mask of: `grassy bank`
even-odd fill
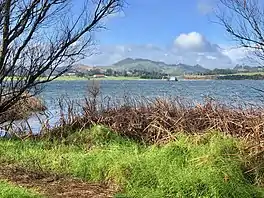
[[[108,76],[108,77],[101,79],[104,80],[143,80],[145,79],[141,79],[140,77],[132,77],[118,76],[119,77],[112,76]],[[95,79],[96,81],[96,78],[92,78]]]
[[[56,77],[55,81],[74,81],[91,80],[149,80],[147,79],[143,79],[139,77],[133,77],[117,76],[118,77],[112,76],[108,76],[104,78],[99,78],[87,77],[71,76],[61,76],[57,78]],[[45,79],[43,76],[41,79]]]
[[[215,75],[185,75],[182,77],[186,80],[215,80],[217,76]]]
[[[5,181],[1,181],[0,179],[0,198],[13,198],[17,197],[22,198],[40,198],[41,196],[37,193],[21,187],[16,186]]]
[[[72,76],[61,76],[57,78],[56,77],[55,81],[71,81],[84,80],[88,80],[89,78],[88,77],[84,77]]]
[[[68,111],[61,115],[57,128],[43,130],[39,136],[29,136],[23,135],[14,139],[0,139],[0,179],[7,179],[12,182],[13,178],[7,175],[17,175],[17,171],[11,171],[7,174],[1,174],[1,167],[6,165],[19,168],[24,170],[21,177],[36,178],[57,175],[70,178],[63,186],[41,180],[29,180],[30,184],[41,183],[35,187],[44,195],[51,197],[56,194],[66,195],[70,193],[78,198],[80,192],[91,192],[89,183],[106,185],[99,190],[92,190],[94,197],[98,198],[98,192],[105,192],[103,197],[145,197],[239,197],[264,197],[264,171],[263,154],[264,148],[263,123],[264,117],[262,108],[229,107],[209,100],[203,104],[186,103],[178,99],[140,99],[126,98],[125,103],[110,103],[105,106],[98,96],[98,88],[95,83],[89,90],[90,95],[84,101],[81,112],[76,113],[68,102]],[[75,190],[65,187],[72,186],[84,186],[74,194]],[[73,184],[69,182],[74,178],[83,180]],[[55,189],[67,189],[68,192],[61,193]],[[46,189],[49,185],[54,187],[51,189]],[[27,175],[32,170],[33,174]],[[114,190],[109,190],[112,186]]]
[[[89,80],[87,79],[92,80],[145,80],[138,77],[131,77],[119,76],[117,77],[113,76],[109,76],[104,78],[100,78],[86,77],[69,76],[61,76],[56,79],[58,81],[66,81],[83,80]]]
[[[8,140],[4,139],[0,140],[0,163],[6,163],[29,168],[27,169],[69,175],[80,178],[92,182],[107,182],[118,186],[116,197],[242,197],[264,197],[264,189],[254,185],[255,181],[255,176],[247,172],[250,168],[243,153],[244,143],[238,140],[215,132],[210,132],[203,135],[184,135],[182,132],[175,136],[175,140],[163,145],[146,145],[124,137],[120,136],[106,128],[101,126],[96,126],[91,129],[73,133],[62,139],[53,138],[53,142],[46,140],[28,140],[24,141],[16,140]]]

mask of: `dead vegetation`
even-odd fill
[[[27,188],[32,189],[36,189],[39,193],[49,197],[59,198],[63,197],[70,198],[81,197],[100,198],[100,197],[104,198],[108,198],[113,197],[115,191],[114,187],[110,187],[105,184],[95,183],[88,183],[81,180],[61,175],[56,175],[54,174],[37,171],[28,170],[24,168],[11,165],[7,165],[1,164],[0,169],[0,179],[6,180],[17,185]]]
[[[177,134],[183,132],[189,134],[203,134],[209,131],[218,131],[230,136],[242,139],[246,144],[245,153],[247,164],[247,171],[261,176],[255,176],[264,179],[264,109],[260,107],[259,108],[253,107],[248,108],[242,107],[232,107],[209,100],[202,104],[192,104],[176,98],[172,99],[164,99],[160,98],[152,99],[134,99],[125,97],[123,102],[117,102],[110,98],[100,98],[100,87],[97,81],[92,83],[96,83],[89,87],[89,96],[85,99],[83,104],[79,104],[79,110],[76,112],[76,104],[71,100],[60,100],[61,112],[59,122],[56,127],[52,128],[46,122],[41,132],[36,138],[42,138],[50,140],[57,139],[62,140],[72,133],[97,125],[103,125],[122,136],[149,144],[165,144],[171,141],[175,140]],[[264,180],[258,183],[263,184]]]
[[[13,105],[10,109],[3,113],[1,114],[0,112],[0,123],[8,122],[12,122],[12,121],[26,118],[32,114],[34,112],[39,112],[44,111],[47,109],[46,107],[40,99],[34,96],[30,96],[30,94],[28,93],[24,93],[15,105]]]
[[[101,124],[106,126],[120,134],[130,138],[150,143],[165,143],[173,139],[176,133],[183,132],[190,134],[204,133],[209,130],[215,130],[237,137],[241,137],[248,141],[257,143],[260,147],[264,147],[264,109],[248,108],[249,109],[240,108],[232,108],[212,101],[208,101],[204,104],[193,105],[185,103],[177,99],[160,99],[158,98],[153,100],[147,99],[143,101],[134,101],[129,104],[118,105],[108,104],[106,107],[99,104],[93,99],[86,99],[85,103],[82,107],[82,112],[78,114],[73,112],[73,103],[68,103],[67,113],[63,114],[60,120],[59,126],[50,132],[55,134],[65,127],[75,130],[92,127],[92,125]],[[68,134],[60,134],[61,137]]]

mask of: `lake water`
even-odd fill
[[[100,88],[102,97],[108,96],[116,98],[123,98],[124,96],[153,98],[156,97],[179,97],[198,102],[202,102],[205,97],[211,97],[221,102],[229,103],[230,104],[235,102],[238,103],[262,103],[263,94],[255,89],[264,89],[264,81],[243,80],[237,81],[217,81],[211,80],[187,81],[178,81],[176,82],[159,80],[125,81],[111,81],[104,80],[100,82]],[[63,96],[67,96],[71,99],[81,99],[87,95],[88,85],[92,81],[55,81],[48,84],[41,95],[49,107],[53,106],[55,100]]]
[[[237,81],[216,81],[212,80],[184,81],[177,81],[177,82],[158,80],[146,80],[124,81],[118,81],[102,80],[100,83],[101,97],[103,98],[108,96],[117,99],[121,99],[125,96],[136,98],[141,97],[148,98],[163,97],[161,98],[174,97],[178,97],[196,103],[202,103],[206,97],[210,97],[218,101],[232,105],[242,104],[259,105],[264,105],[264,94],[256,89],[264,89],[264,81],[243,80]],[[49,110],[49,120],[51,125],[54,125],[58,120],[59,109],[57,100],[62,97],[66,97],[72,100],[76,100],[81,102],[84,97],[87,96],[88,86],[91,81],[55,81],[47,84],[42,93],[41,96]],[[40,126],[38,119],[34,118],[29,119],[33,130],[38,131]]]

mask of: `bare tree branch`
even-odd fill
[[[219,0],[218,6],[215,12],[217,19],[217,23],[223,26],[228,34],[230,35],[232,39],[238,43],[239,47],[243,47],[249,49],[250,55],[254,55],[258,60],[264,60],[264,6],[263,1],[253,0]]]
[[[67,71],[75,63],[85,57],[86,54],[91,52],[91,47],[93,44],[93,32],[102,26],[103,19],[108,16],[115,13],[120,12],[123,6],[123,0],[82,0],[83,6],[76,11],[76,5],[70,0],[4,0],[0,2],[0,47],[0,111],[0,117],[17,103],[26,91],[28,97],[39,93],[43,84],[52,81]]]

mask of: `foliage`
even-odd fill
[[[16,186],[5,181],[1,181],[0,179],[0,198],[12,198],[16,197],[23,198],[40,198],[41,196],[36,193],[30,192],[30,191],[20,187],[16,187]]]
[[[74,112],[65,112],[65,114],[70,115],[70,119],[63,117],[60,119],[63,124],[61,129],[66,126],[75,130],[76,129],[88,128],[95,124],[102,124],[117,132],[123,136],[148,143],[164,143],[174,139],[174,136],[179,132],[184,132],[190,134],[202,133],[207,130],[212,129],[238,137],[245,138],[249,141],[254,141],[257,143],[259,139],[263,140],[262,129],[263,131],[263,108],[245,108],[241,105],[240,107],[232,107],[217,103],[211,100],[205,101],[204,105],[189,103],[177,98],[165,99],[159,98],[153,99],[131,98],[127,97],[123,103],[115,103],[114,99],[109,98],[106,104],[99,100],[97,95],[92,97],[98,98],[91,101],[97,101],[96,104],[90,102],[90,98],[88,97],[82,107],[82,112],[78,114]],[[51,133],[51,136],[58,136],[63,137],[64,135],[59,126],[47,134]]]
[[[262,197],[264,190],[252,185],[254,178],[247,177],[244,168],[243,156],[240,151],[242,145],[235,140],[219,133],[212,132],[205,135],[188,136],[183,134],[178,134],[174,141],[162,146],[155,145],[151,146],[142,145],[126,138],[123,138],[108,129],[101,126],[96,126],[91,129],[73,133],[61,142],[51,142],[27,140],[23,142],[12,140],[0,140],[0,160],[6,162],[19,164],[32,169],[68,174],[85,179],[89,181],[105,181],[117,183],[120,188],[120,194],[115,197],[232,197]]]
[[[214,75],[225,74],[225,75],[229,74],[233,74],[237,72],[238,71],[236,71],[232,69],[216,69],[218,68],[211,70],[203,74],[206,75]]]
[[[221,76],[217,76],[217,79],[220,80],[264,80],[264,75],[260,74],[255,74],[253,75],[231,75]]]

